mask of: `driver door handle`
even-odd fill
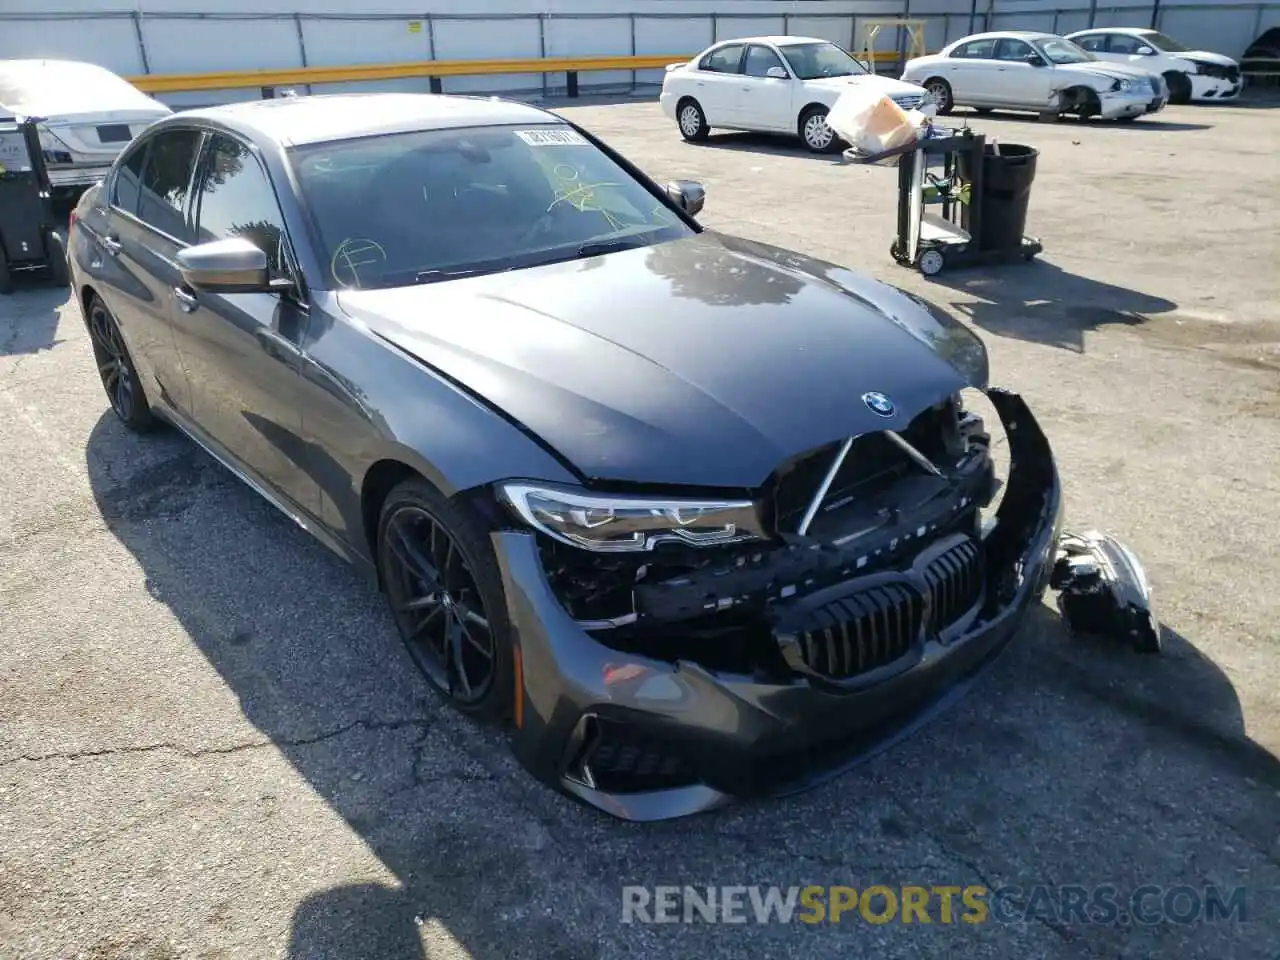
[[[182,287],[175,286],[172,291],[175,299],[177,300],[180,307],[184,312],[194,312],[199,306],[199,301],[194,293]]]
[[[107,253],[113,257],[117,256],[122,250],[122,244],[115,234],[109,234],[104,236],[100,237],[100,244]]]
[[[289,362],[301,355],[301,351],[298,346],[274,331],[264,328],[260,328],[255,335],[265,353],[277,360]]]

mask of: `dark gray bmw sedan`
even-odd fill
[[[280,99],[176,114],[147,129],[78,205],[69,241],[74,285],[111,407],[130,430],[171,423],[379,586],[412,658],[432,685],[462,712],[510,727],[514,752],[538,779],[622,818],[659,819],[810,786],[905,735],[955,699],[1008,643],[1047,585],[1059,531],[1060,491],[1050,446],[1021,398],[989,386],[986,349],[964,326],[922,299],[835,265],[702,229],[695,219],[704,193],[690,181],[659,186],[590,134],[552,113],[502,99],[380,94]],[[1008,481],[995,480],[993,436],[1008,437]]]

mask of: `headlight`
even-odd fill
[[[1130,89],[1132,84],[1128,79],[1117,79],[1112,87],[1112,91],[1126,91]]]
[[[760,539],[755,509],[751,501],[725,501],[639,498],[619,495],[590,494],[522,483],[505,483],[498,486],[500,496],[525,523],[563,543],[596,552],[637,552],[651,550],[661,542],[675,542],[693,546],[716,546]]]

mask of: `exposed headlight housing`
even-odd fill
[[[762,539],[753,502],[748,501],[651,498],[589,493],[520,482],[498,484],[499,496],[526,524],[563,543],[594,552],[641,552],[651,550],[661,543],[672,542],[695,547],[719,546]]]
[[[1130,80],[1124,79],[1117,79],[1112,86],[1112,91],[1126,91],[1130,89],[1132,85]]]

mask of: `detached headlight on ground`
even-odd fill
[[[595,552],[637,552],[650,550],[662,542],[675,542],[693,546],[717,546],[760,539],[756,529],[756,514],[751,501],[654,499],[584,493],[520,483],[499,484],[499,495],[525,523],[563,543]]]

